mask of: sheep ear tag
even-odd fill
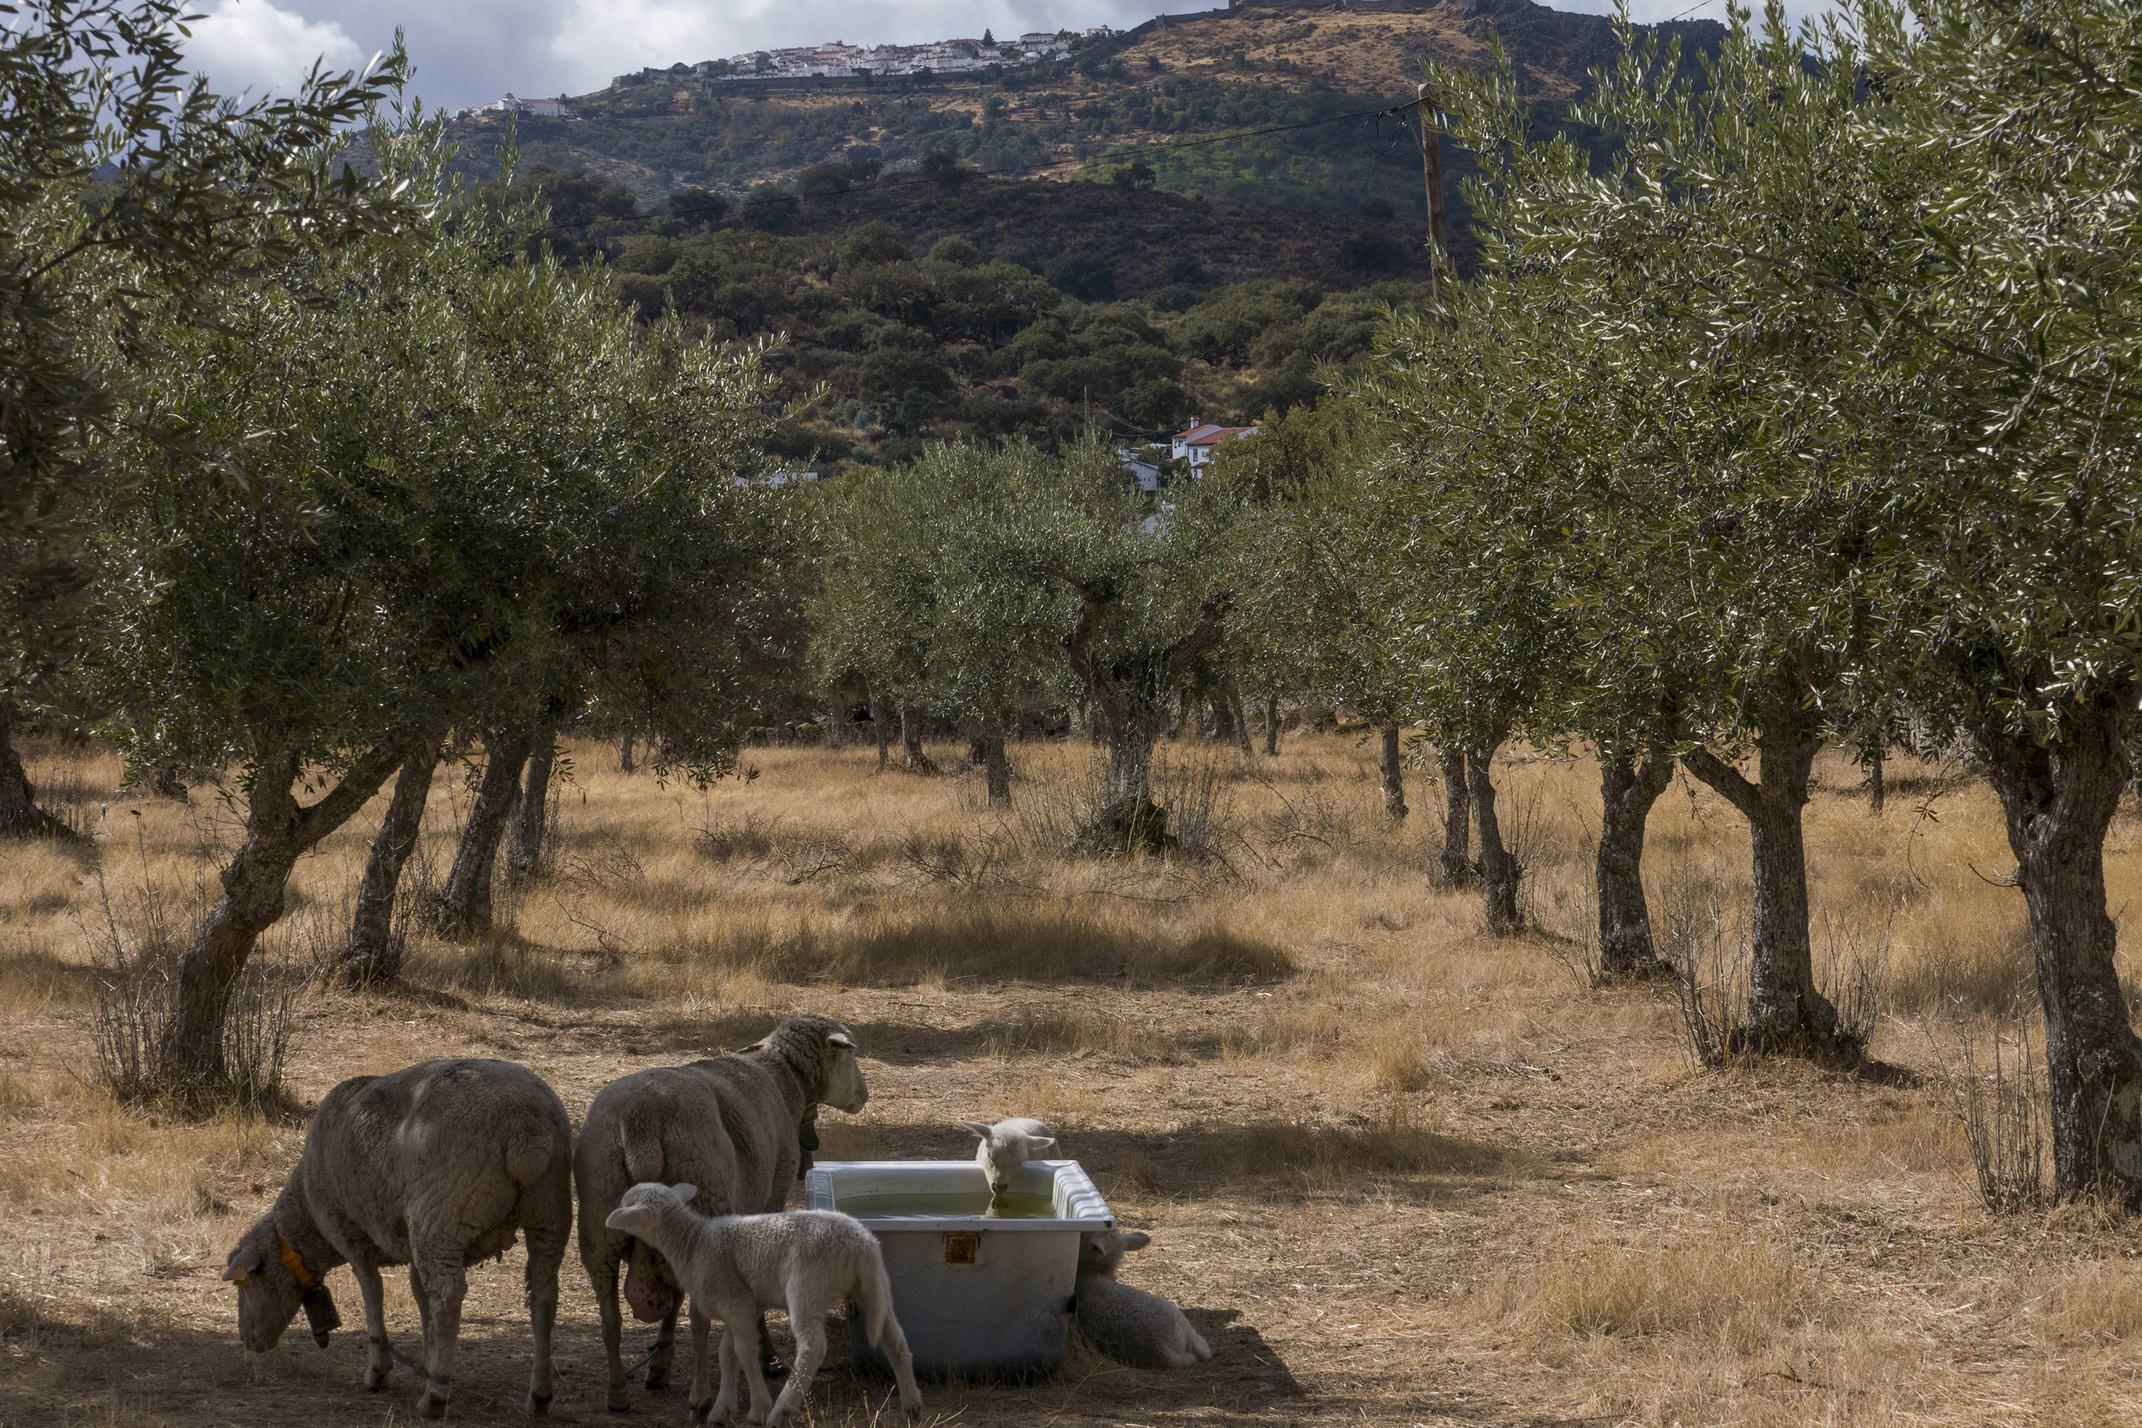
[[[827,1040],[829,1045],[839,1048],[852,1051],[856,1048],[852,1038],[845,1033],[835,1032],[828,1035]]]

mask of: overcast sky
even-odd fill
[[[319,56],[335,68],[348,68],[390,44],[397,25],[405,29],[416,70],[416,90],[431,104],[455,108],[513,93],[526,97],[584,93],[604,87],[614,75],[649,65],[700,61],[752,50],[833,40],[910,42],[994,30],[1001,35],[1103,24],[1126,28],[1164,9],[1183,11],[1211,8],[1205,0],[831,0],[200,0],[191,51],[197,66],[226,90],[286,88]],[[1685,9],[1696,0],[1635,0],[1639,18],[1661,18]],[[1557,8],[1604,11],[1608,0],[1563,0]],[[1722,18],[1723,0],[1713,0],[1700,14]]]

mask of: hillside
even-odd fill
[[[617,86],[572,100],[570,119],[522,118],[517,136],[526,162],[609,178],[651,204],[682,185],[739,193],[833,159],[863,157],[896,167],[941,149],[986,172],[1039,172],[1053,179],[1094,177],[1131,161],[1119,150],[1227,131],[1327,121],[1259,138],[1183,147],[1147,156],[1164,191],[1309,211],[1419,211],[1418,162],[1398,120],[1350,116],[1411,97],[1423,58],[1484,66],[1499,39],[1525,93],[1550,106],[1580,93],[1588,70],[1612,54],[1611,22],[1519,0],[1378,0],[1344,5],[1264,1],[1233,10],[1156,21],[1048,64],[933,78],[820,80],[768,85],[706,78],[687,69]],[[472,168],[493,165],[505,128],[495,120],[469,119],[455,126]],[[1698,20],[1667,27],[1699,47],[1715,41],[1718,25]]]

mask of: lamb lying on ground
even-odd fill
[[[1016,1173],[1027,1161],[1057,1146],[1056,1138],[1046,1125],[1032,1118],[1014,1117],[999,1121],[993,1125],[972,1121],[958,1122],[962,1127],[981,1138],[975,1158],[985,1173],[992,1195],[1001,1196],[1007,1192]]]
[[[629,1189],[605,1225],[652,1247],[668,1263],[686,1294],[722,1321],[720,1388],[706,1421],[724,1422],[736,1406],[739,1369],[750,1390],[750,1420],[778,1426],[800,1409],[827,1349],[825,1318],[851,1299],[862,1313],[867,1339],[890,1360],[906,1416],[918,1418],[922,1406],[905,1337],[892,1311],[890,1284],[876,1239],[857,1220],[838,1212],[824,1211],[706,1217],[690,1208],[698,1187],[643,1182]],[[797,1348],[788,1382],[768,1412],[768,1391],[760,1364],[758,1326],[762,1309],[786,1308]],[[695,1363],[692,1404],[705,1403],[704,1358]]]
[[[536,1349],[526,1410],[542,1414],[552,1398],[552,1340],[559,1269],[571,1227],[570,1122],[557,1094],[528,1068],[495,1060],[436,1060],[387,1075],[347,1079],[328,1091],[312,1121],[298,1162],[271,1209],[237,1242],[221,1278],[237,1286],[240,1338],[254,1352],[271,1351],[302,1304],[320,1346],[340,1322],[323,1277],[345,1262],[352,1268],[363,1302],[369,1346],[363,1384],[374,1392],[386,1386],[391,1365],[383,1317],[382,1266],[406,1264],[423,1323],[427,1382],[416,1409],[424,1417],[441,1417],[448,1402],[468,1265],[500,1255],[523,1233],[527,1244],[526,1294]]]
[[[1082,1235],[1075,1293],[1076,1318],[1081,1331],[1101,1353],[1131,1366],[1143,1368],[1183,1368],[1211,1358],[1212,1351],[1177,1306],[1162,1297],[1119,1283],[1114,1276],[1125,1253],[1147,1247],[1151,1238],[1142,1232],[1092,1231]]]

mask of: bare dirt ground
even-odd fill
[[[1890,806],[1874,815],[1848,760],[1827,760],[1809,825],[1825,959],[1886,949],[1887,1014],[1873,1050],[1908,1075],[1882,1080],[1788,1064],[1695,1070],[1670,995],[1587,989],[1564,963],[1580,951],[1595,784],[1588,765],[1520,757],[1506,771],[1505,814],[1521,831],[1538,931],[1508,942],[1484,937],[1471,898],[1428,889],[1429,809],[1390,829],[1378,814],[1367,745],[1331,735],[1297,740],[1275,761],[1180,744],[1172,796],[1201,817],[1225,862],[1127,867],[1060,860],[1053,841],[1093,755],[1076,744],[1021,749],[1018,815],[981,812],[974,780],[876,773],[874,750],[759,750],[756,779],[700,792],[615,773],[608,749],[576,744],[549,875],[505,906],[506,929],[475,948],[417,940],[407,989],[366,999],[304,987],[288,1066],[289,1116],[190,1121],[118,1106],[96,1086],[93,962],[185,924],[206,896],[235,820],[207,785],[189,806],[116,797],[116,758],[33,749],[32,771],[96,849],[0,848],[0,1424],[380,1424],[408,1422],[417,1385],[404,1370],[383,1396],[360,1390],[361,1329],[319,1351],[300,1331],[263,1359],[239,1348],[222,1258],[295,1160],[306,1111],[335,1080],[444,1054],[507,1056],[546,1074],[577,1116],[598,1086],[623,1072],[745,1043],[791,1008],[838,1013],[856,1029],[873,1095],[860,1117],[825,1116],[823,1156],[964,1157],[954,1117],[1043,1116],[1151,1249],[1127,1262],[1123,1278],[1176,1298],[1214,1345],[1214,1361],[1177,1374],[1130,1371],[1076,1346],[1062,1376],[1036,1388],[925,1385],[929,1422],[972,1424],[2131,1424],[2142,1418],[2142,1234],[2100,1213],[1992,1215],[1978,1205],[1955,1107],[1965,1038],[1988,1039],[2030,1000],[2019,894],[1993,884],[2008,866],[1990,796],[1941,770],[1893,767]],[[1716,801],[1677,784],[1653,820],[1656,904],[1737,917],[1745,834]],[[528,1364],[517,1252],[474,1273],[453,1420],[515,1423]],[[295,977],[333,943],[377,808],[307,863],[271,954]],[[605,1423],[594,1305],[571,1259],[563,1281],[556,1421]],[[840,1336],[810,1404],[817,1424],[895,1423],[887,1383],[850,1370]],[[442,776],[422,860],[443,870],[467,788]],[[2115,830],[2115,904],[2142,888],[2142,825],[2125,813]],[[682,1387],[638,1398],[628,1421],[683,1422]],[[390,1276],[390,1328],[411,1349],[417,1316]],[[353,1323],[355,1287],[333,1279]]]

